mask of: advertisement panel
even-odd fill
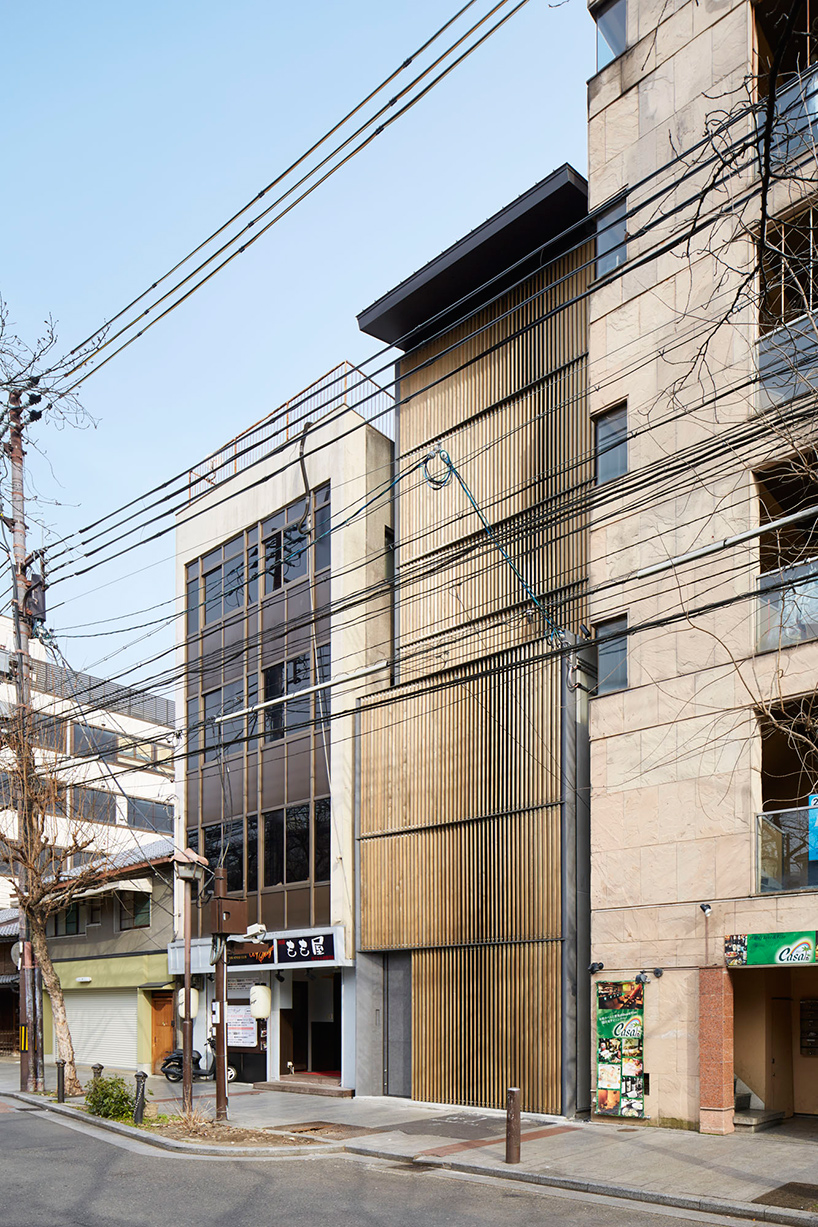
[[[597,1036],[597,1110],[600,1114],[629,1117],[642,1117],[644,1113],[644,1072],[643,1063],[644,1007],[643,984],[633,981],[621,982],[601,982],[597,984],[596,1032]]]
[[[725,963],[729,967],[807,964],[816,963],[816,931],[798,932],[743,934],[731,935],[725,938]]]

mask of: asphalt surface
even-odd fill
[[[740,1220],[661,1208],[642,1209],[633,1203],[521,1187],[496,1178],[470,1177],[426,1170],[404,1163],[324,1155],[296,1159],[244,1160],[228,1156],[215,1160],[158,1153],[137,1142],[100,1134],[90,1126],[64,1123],[54,1116],[0,1099],[0,1223],[5,1227],[118,1227],[122,1224],[154,1224],[158,1227],[292,1227],[393,1227],[453,1227],[521,1227],[532,1223],[587,1227],[667,1227],[670,1223],[717,1223],[726,1227]]]

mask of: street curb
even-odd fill
[[[305,1157],[341,1150],[344,1143],[314,1141],[308,1146],[248,1147],[226,1145],[210,1146],[170,1139],[164,1139],[135,1127],[93,1116],[69,1105],[55,1103],[40,1096],[22,1092],[2,1091],[0,1095],[27,1103],[48,1111],[80,1121],[87,1125],[134,1139],[159,1149],[179,1154],[200,1155],[211,1157],[250,1157],[254,1158]]]
[[[489,1176],[572,1191],[589,1193],[719,1215],[745,1218],[797,1227],[818,1227],[818,1213],[780,1208],[754,1203],[743,1203],[714,1198],[667,1194],[643,1189],[611,1185],[596,1181],[582,1180],[503,1168],[485,1167],[477,1164],[461,1163],[431,1156],[417,1156],[412,1161],[419,1166],[428,1166],[471,1175]],[[402,1157],[394,1153],[376,1156],[398,1160]],[[354,1146],[347,1145],[347,1150],[354,1152]]]

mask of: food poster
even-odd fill
[[[597,984],[597,1006],[596,1023],[597,1045],[597,1110],[600,1114],[629,1117],[642,1117],[644,1113],[643,1026],[644,1003],[643,984],[634,981],[624,982],[601,982]]]

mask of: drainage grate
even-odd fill
[[[807,1211],[818,1212],[818,1186],[793,1182],[781,1186],[753,1199],[753,1204],[764,1204],[783,1208]]]

